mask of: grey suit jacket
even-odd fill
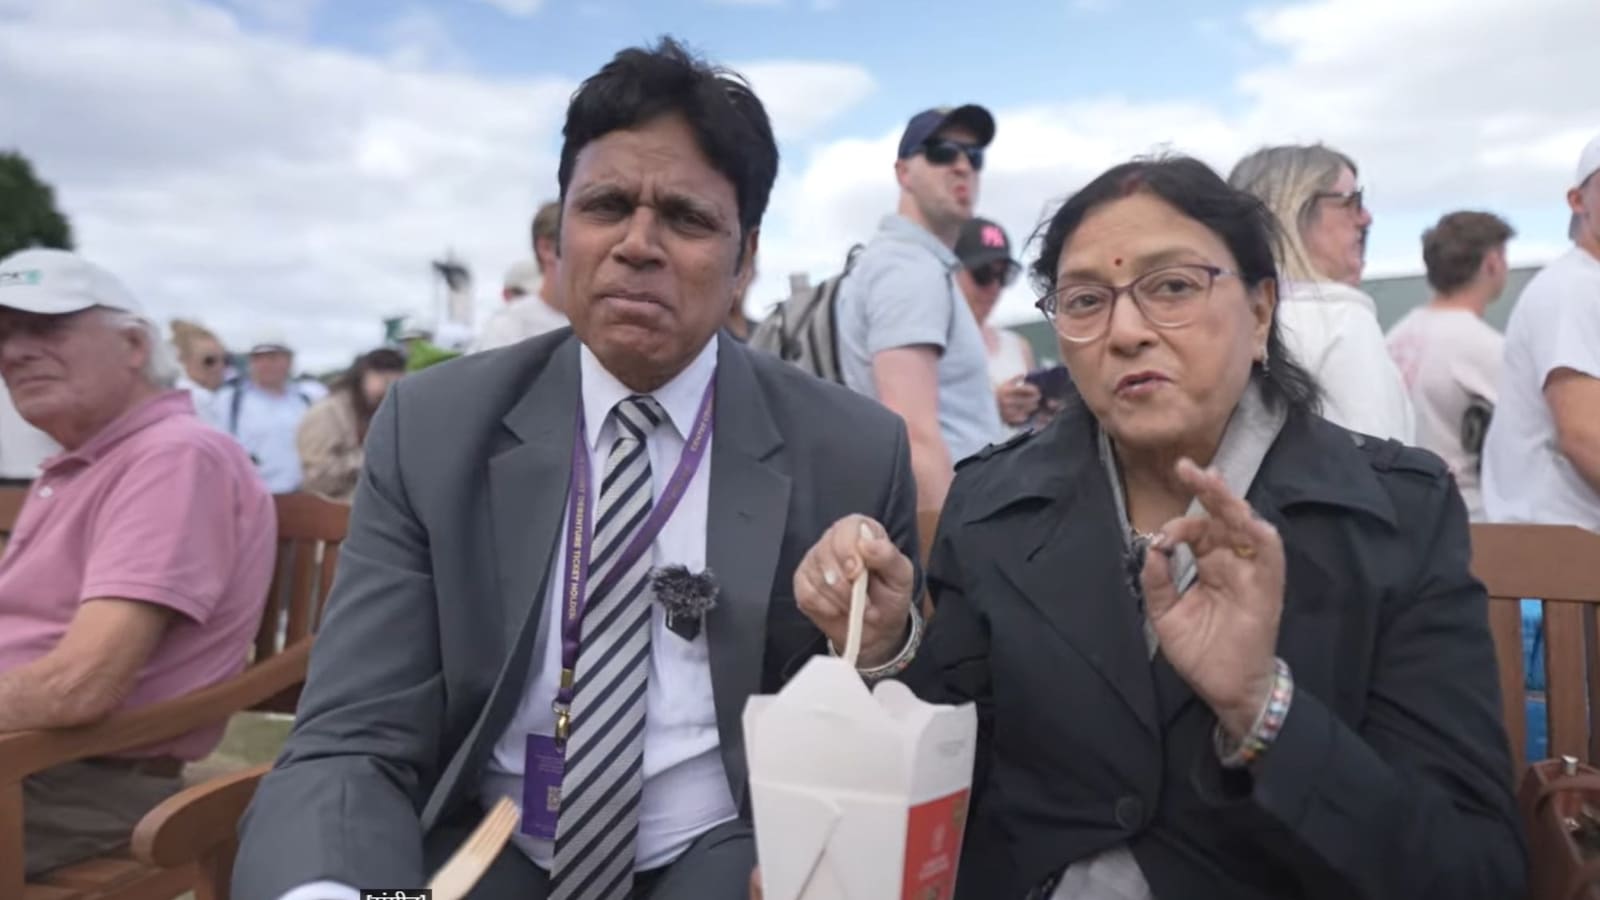
[[[480,772],[523,695],[567,497],[576,405],[579,401],[578,340],[565,329],[510,347],[453,361],[406,378],[395,386],[370,425],[365,466],[293,732],[244,819],[233,887],[237,900],[273,900],[291,887],[325,878],[360,887],[420,887],[423,834],[456,814],[473,814]],[[723,336],[719,345],[706,550],[722,591],[705,624],[723,760],[737,806],[749,812],[741,716],[747,696],[777,690],[808,656],[825,650],[821,635],[797,609],[792,594],[792,571],[825,529],[845,514],[862,513],[880,520],[903,551],[915,559],[915,494],[903,421],[872,402]]]

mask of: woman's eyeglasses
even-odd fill
[[[1054,326],[1063,339],[1076,343],[1087,343],[1098,339],[1108,332],[1115,300],[1123,293],[1128,293],[1143,316],[1154,326],[1165,329],[1184,327],[1198,317],[1211,293],[1216,277],[1238,274],[1218,267],[1200,264],[1182,264],[1155,269],[1122,286],[1090,282],[1068,283],[1037,301],[1036,306]]]
[[[1312,194],[1312,202],[1318,202],[1324,200],[1332,200],[1339,206],[1348,210],[1359,213],[1364,210],[1364,188],[1358,188],[1351,191],[1343,192],[1320,191]]]
[[[948,139],[931,139],[922,145],[921,152],[930,164],[941,166],[953,164],[960,155],[965,155],[974,171],[981,171],[984,163],[984,148]]]
[[[969,270],[974,281],[979,287],[988,287],[998,282],[1003,287],[1010,286],[1015,280],[1018,274],[1019,268],[1015,262],[1009,262],[987,265]]]

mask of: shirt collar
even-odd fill
[[[161,393],[116,418],[77,449],[60,454],[44,462],[41,468],[49,470],[69,461],[93,463],[130,436],[156,423],[177,415],[194,415],[194,407],[190,393],[182,390],[169,390]]]
[[[929,231],[900,214],[891,214],[883,218],[880,223],[880,232],[886,236],[912,243],[933,253],[947,269],[954,269],[960,264],[952,249],[943,243]]]
[[[666,384],[649,394],[660,404],[680,436],[688,434],[707,386],[715,372],[719,337],[714,334],[694,360],[682,371]],[[585,436],[591,450],[599,447],[603,428],[612,409],[623,400],[636,393],[623,384],[603,366],[586,345],[580,345],[580,389],[585,421]]]

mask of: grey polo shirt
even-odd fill
[[[980,330],[953,276],[959,263],[952,250],[927,231],[898,214],[884,217],[876,234],[864,248],[839,289],[836,311],[841,370],[846,384],[855,391],[877,399],[871,364],[876,353],[899,347],[926,345],[938,349],[939,426],[953,461],[959,461],[1005,436],[988,374],[986,353]]]

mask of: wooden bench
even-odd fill
[[[14,528],[27,495],[27,489],[13,486],[0,487],[0,551],[2,551]]]
[[[1490,627],[1496,651],[1504,721],[1511,744],[1514,778],[1520,778],[1527,765],[1527,697],[1521,607],[1524,598],[1540,601],[1543,609],[1542,633],[1545,658],[1545,699],[1549,757],[1570,755],[1586,761],[1600,759],[1600,625],[1595,613],[1600,603],[1600,534],[1569,526],[1482,524],[1472,526],[1473,572],[1488,588]]]
[[[167,900],[210,883],[214,872],[202,871],[202,854],[176,854],[169,849],[183,837],[178,830],[193,820],[180,817],[165,830],[155,829],[132,847],[48,873],[37,882],[24,883],[22,780],[29,775],[75,760],[120,753],[216,723],[245,710],[284,712],[292,710],[305,676],[312,634],[319,620],[349,519],[349,506],[308,495],[296,494],[276,497],[279,531],[277,565],[249,666],[240,675],[192,694],[115,715],[93,726],[0,734],[0,898],[23,900]],[[232,827],[211,836],[189,835],[196,845],[219,846],[231,866]]]

